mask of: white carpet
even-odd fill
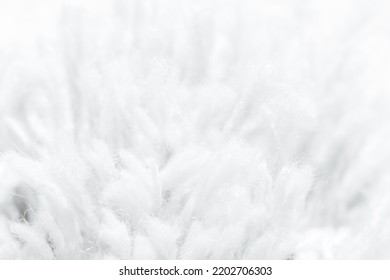
[[[390,82],[390,2],[339,0],[324,1],[178,0],[106,1],[0,0],[0,259],[361,259],[390,258]]]

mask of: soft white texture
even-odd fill
[[[390,103],[390,38],[389,1],[320,1],[182,0],[42,1],[0,1],[0,257],[6,259],[290,259],[353,259],[390,258],[390,171],[389,125]]]

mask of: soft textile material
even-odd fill
[[[390,258],[390,150],[389,145],[390,83],[389,1],[287,1],[224,0],[196,1],[183,0],[39,1],[0,1],[0,258],[9,259],[353,259]]]

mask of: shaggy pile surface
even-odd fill
[[[390,258],[390,94],[390,26],[388,1],[329,0],[325,1],[186,0],[36,1],[0,1],[0,258],[7,259],[361,259]]]

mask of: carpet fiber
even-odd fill
[[[389,1],[320,1],[188,0],[36,1],[0,1],[0,259],[385,259],[390,258],[390,124],[390,54]]]

